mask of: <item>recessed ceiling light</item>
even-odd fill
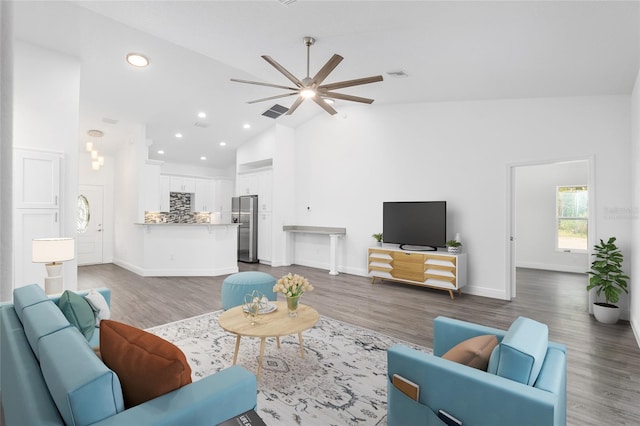
[[[204,156],[202,156],[201,155],[200,160],[205,160],[208,158]]]
[[[143,55],[139,53],[129,53],[127,56],[127,61],[129,65],[133,65],[134,67],[143,68],[149,65],[149,61],[146,56]]]
[[[165,151],[163,150],[158,150],[157,153],[161,155],[165,154]]]
[[[250,129],[251,127],[251,125],[247,123],[246,122],[243,126],[244,129]]]
[[[219,145],[222,146],[226,146],[226,142],[223,141],[222,143],[221,141]]]
[[[139,68],[145,67],[149,65],[149,61],[144,55],[137,53],[129,53],[126,57],[127,62],[131,65],[137,67],[141,67]]]
[[[176,133],[175,136],[177,138],[181,138],[184,136],[180,133]]]
[[[207,116],[205,112],[199,112],[198,115],[199,118],[206,118],[206,116]]]

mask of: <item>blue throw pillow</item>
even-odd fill
[[[61,296],[58,302],[58,306],[64,315],[71,324],[80,330],[87,340],[90,340],[95,330],[96,321],[94,313],[88,301],[83,297],[73,292],[66,290]]]

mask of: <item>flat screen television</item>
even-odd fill
[[[446,201],[422,201],[418,202],[383,202],[383,239],[384,243],[399,244],[402,250],[405,245],[416,246],[422,246],[417,249],[430,250],[435,250],[446,245]]]

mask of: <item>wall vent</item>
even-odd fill
[[[279,117],[288,111],[288,108],[278,104],[275,104],[266,111],[262,113],[262,115],[270,118],[275,119]]]
[[[196,127],[204,128],[208,128],[209,126],[209,124],[200,122],[195,122],[194,125]]]
[[[402,70],[392,70],[394,71],[389,71],[385,73],[391,77],[398,78],[408,77],[408,73],[406,71]]]
[[[296,2],[298,0],[278,0],[279,3],[283,5],[288,6]]]

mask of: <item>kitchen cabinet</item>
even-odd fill
[[[236,192],[238,196],[245,195],[258,195],[258,187],[259,183],[258,179],[259,177],[257,173],[246,173],[242,174],[237,174],[237,190]]]
[[[272,216],[270,212],[258,212],[258,258],[260,262],[271,264],[272,258]]]
[[[197,212],[211,212],[216,211],[215,194],[215,181],[211,179],[199,178],[195,178],[195,202],[193,205],[193,210]]]
[[[258,181],[258,193],[257,191],[260,212],[272,212],[272,170],[267,170],[257,173]]]
[[[190,177],[176,176],[170,176],[170,192],[195,193],[195,178]]]
[[[164,212],[170,212],[170,177],[165,175],[160,175],[160,181],[159,192],[160,190],[159,199],[159,211]]]

